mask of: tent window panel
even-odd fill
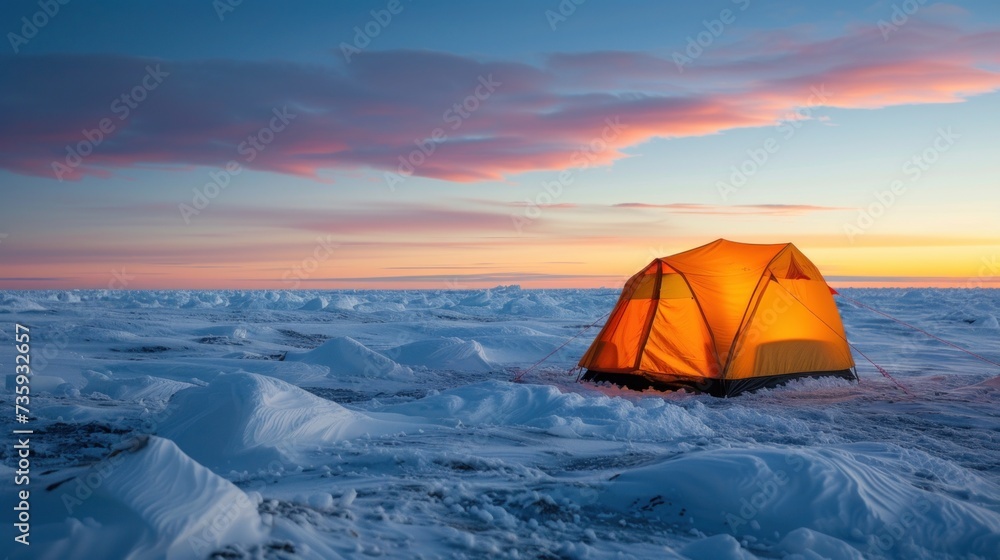
[[[626,283],[619,299],[609,319],[579,363],[581,367],[598,368],[598,359],[605,368],[620,369],[626,367],[633,369],[637,349],[631,352],[631,362],[626,366],[611,365],[627,359],[628,357],[618,358],[623,344],[628,345],[625,334],[635,321],[636,308],[632,307],[630,313],[630,301],[649,308],[657,270],[659,263],[654,263],[632,277]],[[637,347],[639,342],[637,337],[632,347]]]
[[[690,299],[660,299],[656,317],[645,345],[643,357],[640,363],[640,369],[645,372],[658,372],[715,378],[719,377],[720,373],[710,336],[696,302]]]
[[[599,347],[592,361],[586,366],[591,369],[608,369],[617,370],[634,368],[640,347],[643,332],[653,306],[653,300],[633,300],[624,303],[619,322],[612,331],[600,333]]]
[[[653,298],[657,277],[656,272],[656,267],[650,267],[645,274],[640,277],[635,290],[630,297],[634,300],[639,299],[649,300]]]
[[[662,278],[659,295],[660,299],[689,299],[694,297],[687,283],[680,274],[671,273],[669,274],[664,274]]]

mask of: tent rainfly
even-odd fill
[[[700,247],[654,261],[628,280],[615,307],[604,326],[578,365],[586,370],[583,380],[606,381],[638,390],[688,388],[718,396],[730,396],[780,384],[799,377],[835,376],[857,380],[855,365],[833,297],[836,293],[826,282],[817,267],[792,244],[743,244],[721,239]]]

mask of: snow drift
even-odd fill
[[[373,378],[392,378],[407,377],[412,374],[412,370],[367,347],[350,337],[339,337],[327,341],[320,346],[310,351],[302,353],[289,353],[285,359],[289,361],[299,361],[328,367],[332,376],[361,380]]]
[[[572,340],[515,384],[506,381],[557,348],[616,304],[620,290],[527,290],[503,287],[487,290],[366,291],[78,291],[0,292],[0,333],[12,341],[15,322],[32,326],[31,404],[34,454],[32,461],[32,558],[244,557],[611,558],[914,558],[995,558],[1000,532],[1000,417],[995,413],[1000,381],[996,368],[845,301],[838,301],[850,339],[909,389],[905,393],[857,356],[861,383],[813,379],[729,400],[689,394],[639,393],[575,382],[568,373],[593,340],[594,329]],[[851,290],[846,294],[994,360],[1000,360],[995,318],[1000,316],[1000,290]],[[108,450],[140,432],[157,432],[145,448],[117,454],[115,469],[105,469]],[[94,485],[80,504],[62,502],[64,489],[72,498],[89,475]],[[15,456],[6,454],[0,477],[13,481]],[[0,345],[0,363],[14,363],[14,344]],[[12,414],[0,417],[0,428],[18,429]]]
[[[482,345],[475,341],[467,341],[457,337],[422,340],[402,345],[387,352],[400,363],[410,366],[420,366],[435,370],[442,370],[461,371],[473,373],[485,373],[495,368],[488,359]]]
[[[190,388],[177,393],[171,401],[168,418],[162,424],[158,433],[173,440],[191,457],[219,472],[266,469],[271,470],[287,470],[308,462],[307,450],[314,450],[325,443],[354,438],[365,434],[376,435],[390,433],[399,428],[388,423],[376,420],[314,395],[281,380],[249,373],[219,374],[208,386]]]
[[[133,441],[131,448],[120,450],[91,469],[78,469],[78,476],[39,496],[33,507],[50,513],[70,511],[70,515],[64,521],[37,528],[50,538],[33,544],[31,553],[22,557],[90,560],[96,558],[145,558],[160,557],[170,559],[205,557],[227,543],[255,543],[262,538],[261,521],[257,511],[257,503],[241,490],[188,457],[172,441],[153,436]]]
[[[896,473],[873,465],[862,446],[845,446],[815,449],[778,448],[722,449],[692,453],[621,473],[610,481],[599,501],[602,506],[640,517],[691,527],[708,534],[728,533],[766,543],[776,535],[790,535],[803,528],[825,536],[826,545],[840,540],[838,547],[866,551],[868,556],[888,554],[915,558],[928,558],[949,553],[992,558],[1000,548],[1000,512],[920,488]],[[792,546],[794,539],[808,538],[803,532],[782,546]]]
[[[151,400],[165,401],[178,391],[194,386],[189,383],[149,376],[143,376],[120,378],[107,375],[94,371],[87,371],[83,374],[87,379],[87,383],[79,392],[84,395],[102,394],[118,400],[130,401]]]
[[[644,399],[636,403],[623,398],[611,397],[586,397],[573,393],[565,393],[554,387],[490,381],[453,389],[409,403],[389,406],[381,409],[386,412],[435,420],[448,424],[460,422],[466,425],[525,426],[541,429],[553,434],[571,437],[587,436],[649,440],[711,435],[713,431],[686,410],[656,398]]]

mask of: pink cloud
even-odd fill
[[[497,180],[523,172],[607,165],[625,156],[625,150],[653,139],[712,134],[731,129],[771,125],[808,101],[814,87],[822,87],[831,94],[816,103],[831,107],[865,109],[912,103],[948,103],[1000,89],[1000,73],[990,69],[1000,63],[1000,30],[966,31],[952,24],[914,20],[887,41],[874,24],[852,28],[835,37],[814,39],[801,29],[749,33],[712,48],[681,74],[669,57],[622,51],[550,55],[541,66],[509,61],[486,62],[449,54],[418,51],[365,52],[348,65],[308,65],[276,61],[170,61],[103,55],[0,56],[0,74],[17,76],[13,86],[0,92],[0,108],[6,133],[0,139],[0,168],[24,174],[53,177],[53,161],[67,165],[63,178],[71,181],[89,175],[105,177],[121,169],[136,166],[223,166],[231,160],[250,168],[316,178],[326,170],[368,169],[461,182]],[[139,84],[148,67],[160,65],[170,75],[122,120],[112,102]],[[84,131],[95,129],[104,118],[115,126],[79,165],[68,166],[67,147],[86,146]],[[295,117],[281,131],[261,133],[283,107]],[[260,133],[270,141],[250,159],[244,142]]]

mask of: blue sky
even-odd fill
[[[722,237],[751,242],[796,242],[831,279],[858,285],[990,285],[1000,273],[992,267],[1000,246],[996,113],[1000,115],[1000,10],[992,3],[849,2],[805,5],[795,2],[586,2],[547,2],[302,2],[284,5],[244,2],[219,17],[212,2],[66,4],[26,41],[11,39],[40,9],[38,2],[8,2],[0,10],[9,48],[0,58],[5,136],[0,181],[6,203],[0,210],[0,286],[24,288],[103,287],[128,270],[131,287],[467,287],[496,284],[498,278],[528,286],[612,286],[651,259]],[[377,32],[347,61],[342,51],[366,25]],[[87,137],[104,119],[114,129],[91,147]],[[132,91],[143,97],[126,111],[116,100]],[[75,165],[66,156],[74,147],[93,151]],[[754,170],[738,188],[733,183],[733,168]],[[371,13],[397,10],[384,26]],[[259,150],[244,141],[263,133]],[[401,169],[400,156],[420,163]],[[417,142],[435,151],[420,155]]]

